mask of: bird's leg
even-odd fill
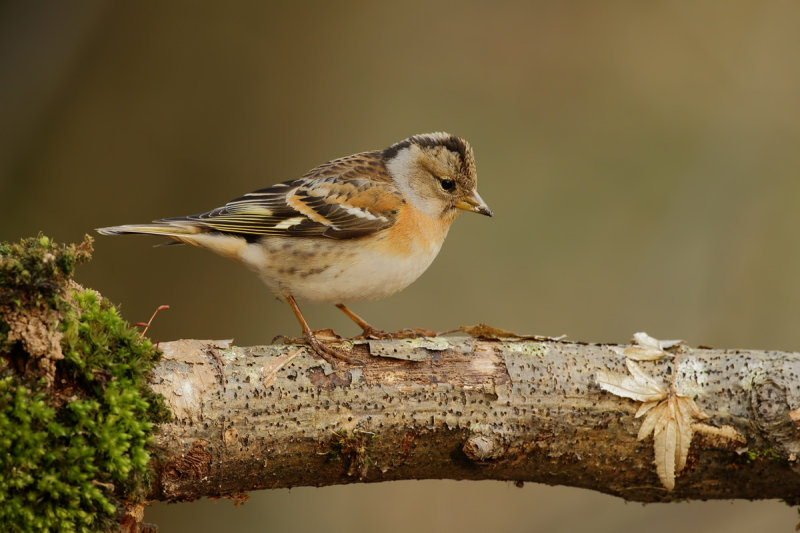
[[[335,305],[362,329],[362,335],[358,338],[371,339],[392,339],[416,337],[427,336],[436,336],[435,332],[428,330],[419,329],[415,328],[402,330],[397,332],[387,332],[374,328],[362,318],[343,304],[340,303]]]
[[[336,358],[351,364],[358,364],[359,361],[327,345],[316,338],[302,314],[293,296],[286,294],[284,296],[292,309],[300,324],[303,332],[303,339],[312,349],[317,355],[328,362],[336,368]]]
[[[369,338],[375,339],[386,338],[389,334],[381,330],[376,329],[355,313],[343,304],[340,303],[335,305],[363,330],[361,337],[366,339]]]

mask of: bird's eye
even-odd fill
[[[440,182],[441,187],[446,191],[450,191],[454,189],[455,187],[455,181],[450,179],[444,179],[440,180]]]

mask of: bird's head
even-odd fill
[[[492,216],[493,212],[478,194],[477,187],[477,175],[473,151],[468,142],[457,136],[442,132],[416,135],[394,144],[382,152],[384,162],[390,174],[404,194],[417,207],[430,216],[454,219],[459,209]]]

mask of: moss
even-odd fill
[[[0,523],[3,531],[94,531],[115,529],[121,498],[131,502],[141,499],[147,488],[148,444],[155,426],[169,417],[164,401],[147,387],[147,374],[160,356],[154,346],[121,318],[113,306],[94,291],[81,288],[70,280],[76,265],[89,259],[92,241],[88,238],[79,245],[59,246],[44,236],[12,244],[0,243]],[[50,376],[39,367],[29,365],[28,346],[43,345],[30,338],[9,335],[19,329],[13,321],[29,316],[46,317],[47,327],[34,330],[36,335],[50,335],[57,340],[62,357],[54,358]]]
[[[349,465],[347,471],[347,476],[358,476],[359,479],[365,479],[369,471],[370,467],[374,465],[373,452],[375,441],[379,438],[378,434],[362,431],[357,429],[350,434],[343,430],[338,431],[334,433],[334,437],[330,443],[330,450],[328,453],[328,461],[333,462],[338,462],[347,457]]]
[[[13,305],[17,307],[43,306],[58,307],[59,297],[77,265],[90,259],[92,251],[92,240],[88,235],[82,243],[60,246],[44,235],[36,238],[24,239],[18,243],[0,243],[0,306]]]
[[[787,462],[786,458],[781,456],[779,453],[772,449],[766,449],[762,450],[748,450],[743,454],[747,463],[752,463],[758,461],[783,462]]]

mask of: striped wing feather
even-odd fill
[[[393,225],[403,201],[402,196],[387,174],[377,152],[369,152],[331,161],[314,169],[301,178],[255,191],[233,200],[224,206],[205,213],[184,217],[164,219],[157,222],[189,221],[211,230],[250,238],[269,235],[296,236],[322,236],[340,239],[364,236]]]

